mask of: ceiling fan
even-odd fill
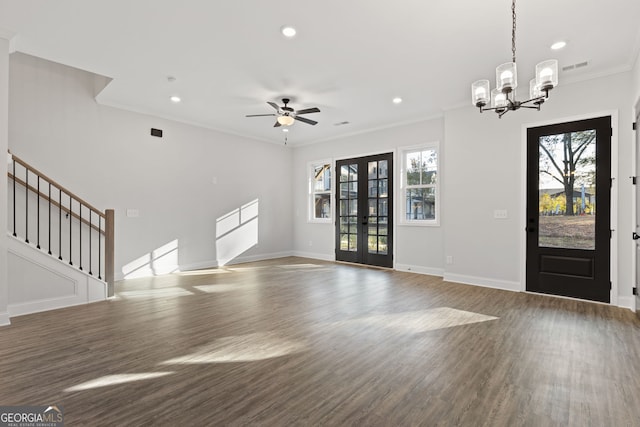
[[[300,115],[321,112],[317,107],[295,110],[287,105],[291,100],[287,98],[283,98],[282,101],[284,105],[280,106],[273,102],[266,102],[278,112],[270,114],[264,114],[246,115],[246,117],[275,116],[277,119],[273,127],[290,126],[296,120],[312,125],[316,125],[318,122],[304,117],[300,117]]]

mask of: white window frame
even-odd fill
[[[334,168],[332,159],[326,159],[324,160],[312,161],[307,164],[308,181],[308,222],[313,223],[325,223],[332,224],[335,208],[334,193],[333,189],[335,184]],[[315,167],[328,165],[330,173],[330,187],[328,191],[315,192]],[[327,218],[315,218],[315,194],[326,194],[328,193],[329,197],[329,210]]]
[[[442,171],[441,153],[439,141],[411,146],[399,147],[398,151],[400,154],[400,165],[399,174],[400,192],[399,202],[400,212],[398,224],[406,226],[440,226],[440,194]],[[436,183],[417,186],[412,186],[409,188],[434,188],[435,194],[435,219],[407,219],[406,204],[406,193],[408,189],[406,171],[408,168],[406,161],[407,154],[426,150],[435,150],[437,155],[437,176]]]

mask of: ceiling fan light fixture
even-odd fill
[[[281,125],[285,126],[289,126],[293,124],[294,123],[294,119],[292,116],[288,115],[282,115],[277,118],[277,122]]]

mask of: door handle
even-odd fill
[[[524,229],[528,232],[532,233],[536,231],[536,227],[527,227]]]
[[[368,218],[365,214],[365,216],[363,216],[363,220],[362,225],[367,225],[368,223]]]
[[[639,235],[635,232],[633,232],[632,237],[633,240],[637,240],[640,239],[640,235]]]

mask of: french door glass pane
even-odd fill
[[[378,195],[378,181],[376,180],[369,180],[368,183],[368,196],[371,197],[377,197]]]
[[[538,243],[540,247],[550,247],[595,250],[596,192],[596,130],[588,130],[539,137],[539,238]]]

